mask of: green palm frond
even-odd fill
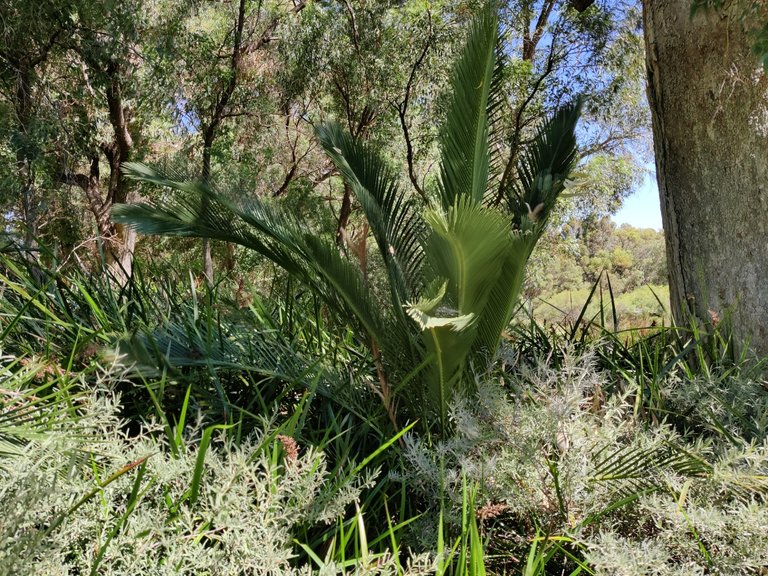
[[[246,209],[240,210],[214,192],[207,184],[200,182],[179,183],[165,176],[162,172],[138,163],[125,163],[122,168],[127,177],[136,180],[149,182],[177,192],[169,194],[153,203],[140,203],[114,206],[112,214],[114,221],[128,225],[142,233],[156,235],[206,238],[239,244],[259,253],[291,273],[300,274],[305,268],[298,257],[301,243],[302,227],[297,221],[279,210],[256,201],[248,205]]]
[[[333,304],[335,309],[347,310],[346,320],[362,324],[367,334],[378,342],[384,341],[387,337],[384,328],[383,310],[363,281],[359,268],[349,261],[342,258],[334,245],[323,241],[309,233],[305,238],[307,249],[307,256],[313,264],[315,271],[323,280],[328,289],[320,291],[328,303]]]
[[[581,107],[581,99],[562,108],[550,119],[541,125],[531,146],[522,153],[518,169],[519,181],[506,193],[514,231],[510,239],[514,247],[507,251],[498,281],[493,287],[489,300],[489,308],[495,313],[482,315],[478,324],[478,337],[475,343],[474,353],[490,357],[497,346],[500,336],[511,320],[518,303],[528,259],[565,184],[566,180],[577,160],[577,148],[575,130]]]
[[[424,227],[416,206],[398,187],[398,178],[387,166],[383,159],[369,147],[356,141],[348,134],[343,132],[337,123],[329,123],[318,126],[316,134],[327,153],[352,189],[363,210],[387,269],[394,300],[394,307],[399,309],[420,284],[419,272],[423,253],[421,243]]]
[[[462,196],[447,213],[438,208],[428,210],[424,217],[431,231],[426,247],[425,277],[434,286],[442,284],[441,289],[409,308],[409,314],[420,323],[425,349],[435,359],[426,378],[426,386],[442,424],[446,422],[449,401],[459,389],[469,363],[468,358],[477,336],[477,326],[486,314],[496,314],[488,306],[490,295],[502,272],[502,266],[513,247],[510,221],[504,214],[475,202],[469,196]]]
[[[498,34],[498,22],[496,12],[491,2],[476,19],[461,57],[454,68],[451,85],[452,95],[446,120],[440,133],[441,167],[440,189],[442,205],[446,210],[453,205],[457,197],[469,196],[476,203],[482,202],[488,188],[490,167],[489,144],[489,107],[493,114],[499,104],[501,68],[501,60],[497,58]]]
[[[410,372],[423,356],[418,333],[406,314],[405,304],[421,291],[423,279],[422,268],[424,253],[423,246],[426,229],[418,204],[399,188],[397,176],[390,170],[385,162],[373,149],[344,133],[336,123],[319,125],[316,131],[319,140],[359,202],[368,222],[379,252],[384,263],[391,296],[391,304],[383,333],[387,336],[377,339],[392,374],[404,374]]]
[[[140,233],[208,238],[236,243],[256,251],[315,289],[331,308],[351,323],[361,323],[368,335],[378,340],[383,336],[382,312],[363,281],[359,270],[346,260],[331,246],[317,239],[313,233],[289,214],[256,198],[244,202],[240,208],[202,183],[180,184],[164,177],[160,172],[141,165],[127,164],[124,168],[129,177],[139,180],[144,180],[187,193],[177,194],[151,204],[117,205],[113,210],[114,220],[132,226]]]
[[[689,476],[705,476],[710,474],[712,467],[701,457],[684,450],[672,442],[661,440],[647,447],[627,446],[620,447],[612,451],[608,451],[606,447],[594,455],[595,463],[592,478],[592,482],[615,482],[629,480],[638,481],[643,488],[663,488],[664,486],[658,483],[658,471],[668,469]]]
[[[566,180],[578,160],[575,127],[580,115],[583,100],[578,100],[561,108],[548,120],[540,126],[532,144],[523,151],[518,167],[518,181],[512,184],[505,192],[509,211],[514,217],[516,228],[525,231],[532,230],[537,236],[541,231],[559,195],[564,189]]]
[[[689,478],[702,478],[711,474],[712,467],[701,457],[679,447],[676,443],[665,440],[660,440],[646,447],[631,445],[620,446],[612,450],[608,445],[593,454],[594,468],[589,481],[594,484],[605,484],[611,487],[611,501],[605,508],[587,516],[580,523],[585,526],[595,523],[599,518],[613,511],[633,503],[645,494],[672,490],[664,476],[670,472]]]
[[[509,324],[519,304],[519,299],[525,274],[525,269],[530,253],[531,245],[530,238],[523,234],[512,231],[508,240],[509,244],[499,268],[499,274],[489,292],[485,313],[481,315],[477,327],[477,337],[473,344],[473,354],[483,358],[490,359],[496,350],[500,337]]]
[[[505,255],[511,248],[511,223],[504,214],[476,203],[469,197],[463,196],[446,212],[439,209],[428,209],[424,217],[431,231],[426,247],[426,277],[428,281],[447,280],[446,298],[443,305],[457,309],[460,314],[481,313],[485,307],[491,288],[500,274]]]
[[[506,69],[507,59],[501,37],[499,33],[494,50],[496,63],[493,71],[486,109],[488,128],[488,140],[487,144],[489,156],[489,170],[488,183],[484,198],[484,202],[488,205],[493,205],[497,203],[496,197],[498,193],[497,183],[501,180],[507,159],[506,153],[507,149],[504,142],[504,127],[507,120],[504,114],[508,111],[507,102],[507,96],[504,91],[504,78]]]
[[[677,500],[682,497],[669,481],[669,476],[673,474],[686,480],[686,484],[695,489],[702,485],[717,486],[717,497],[726,502],[734,498],[746,503],[767,497],[768,491],[768,477],[751,456],[750,452],[758,449],[755,445],[744,442],[723,453],[714,454],[707,449],[671,440],[660,440],[647,447],[633,445],[621,446],[612,450],[607,446],[593,454],[594,469],[589,481],[594,484],[602,483],[611,486],[612,501],[605,510],[611,511],[638,499],[641,495],[654,492],[667,492]],[[606,512],[599,512],[583,520],[584,525],[593,522],[595,517]]]

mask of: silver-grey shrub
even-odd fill
[[[484,501],[478,504],[502,517],[508,552],[523,558],[536,529],[525,530],[534,518],[542,534],[572,538],[572,546],[599,575],[611,576],[707,574],[760,574],[768,565],[768,450],[764,419],[752,418],[753,440],[730,434],[684,434],[664,420],[655,424],[636,417],[632,387],[624,390],[607,379],[615,376],[597,370],[592,356],[566,355],[562,369],[550,369],[547,359],[500,382],[498,377],[482,377],[478,397],[454,403],[450,414],[457,437],[432,444],[413,436],[407,441],[406,458],[410,466],[403,479],[430,498],[444,489],[457,510],[463,481],[481,485]],[[732,382],[736,389],[750,388],[757,395],[763,394],[751,384]],[[715,402],[709,394],[709,412],[714,410]],[[495,535],[497,551],[505,546]],[[737,432],[739,427],[729,422],[729,430]],[[745,396],[744,402],[760,402]]]
[[[308,447],[300,447],[298,456],[273,460],[262,447],[267,434],[275,429],[270,421],[238,446],[222,437],[214,440],[206,455],[203,479],[196,503],[184,498],[190,486],[198,452],[199,427],[188,430],[186,442],[176,457],[167,448],[161,427],[150,423],[137,435],[127,436],[119,416],[119,398],[105,389],[80,398],[77,418],[26,443],[16,455],[0,458],[0,575],[49,576],[72,574],[158,575],[171,574],[220,575],[277,575],[312,572],[312,566],[292,567],[292,541],[296,525],[334,522],[359,495],[362,488],[374,482],[371,475],[332,489],[323,453]],[[138,489],[137,504],[123,521],[140,467],[134,467],[66,517],[58,528],[46,535],[47,527],[116,470],[147,456],[146,467]],[[385,555],[370,566],[354,566],[350,572],[362,574],[396,574],[396,559]],[[432,567],[428,557],[414,559],[414,574]],[[329,561],[321,573],[332,574],[344,571]]]

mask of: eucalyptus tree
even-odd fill
[[[448,431],[448,406],[456,393],[471,393],[475,371],[482,372],[491,362],[502,333],[514,314],[526,263],[577,158],[575,130],[580,104],[565,105],[540,127],[535,138],[518,160],[517,178],[505,188],[502,205],[494,206],[504,161],[495,145],[501,107],[504,62],[495,10],[486,8],[475,20],[468,41],[454,69],[446,118],[439,135],[440,171],[436,196],[429,202],[403,188],[399,177],[373,148],[334,122],[317,126],[318,139],[362,207],[383,268],[383,278],[371,278],[367,267],[339,252],[332,239],[320,237],[292,215],[258,198],[243,199],[243,195],[216,193],[207,181],[177,182],[142,164],[126,165],[128,176],[170,188],[166,196],[153,203],[116,206],[113,218],[144,233],[220,239],[252,248],[316,291],[332,312],[354,329],[361,344],[367,346],[377,380],[369,385],[382,402],[395,428],[418,417],[426,429]],[[377,279],[387,285],[386,296],[376,294]]]
[[[764,152],[768,141],[768,75],[754,53],[764,57],[768,51],[760,40],[768,29],[768,5],[750,0],[727,2],[693,2],[698,6],[721,7],[722,13],[699,11],[691,16],[691,0],[645,0],[644,7],[649,99],[652,113],[657,174],[666,241],[674,319],[682,326],[692,321],[710,328],[729,318],[738,349],[751,345],[760,355],[768,354],[768,293],[763,285],[768,274],[768,253],[765,242],[768,229],[768,158]]]
[[[0,95],[5,109],[2,114],[4,121],[0,123],[0,134],[11,157],[2,167],[11,169],[3,175],[3,188],[11,194],[3,199],[4,212],[12,214],[18,213],[23,227],[23,245],[30,258],[35,259],[36,238],[40,231],[44,191],[40,185],[44,166],[43,151],[50,138],[47,126],[53,119],[44,113],[46,96],[44,78],[44,70],[52,53],[57,50],[57,44],[67,37],[73,26],[70,16],[72,2],[66,1],[40,3],[28,2],[10,2],[6,0],[0,4]]]
[[[121,162],[144,155],[142,132],[151,124],[157,125],[164,115],[166,85],[158,62],[170,54],[167,49],[181,7],[164,0],[128,0],[118,3],[102,1],[57,0],[41,3],[1,3],[4,39],[8,40],[1,51],[3,100],[9,104],[14,119],[13,132],[7,140],[15,151],[17,177],[26,183],[16,195],[27,233],[27,245],[39,234],[65,245],[94,239],[104,263],[120,278],[131,274],[135,234],[110,220],[111,205],[135,198],[135,192],[119,170]],[[67,216],[73,239],[56,238],[51,229],[64,212]],[[81,192],[72,195],[72,187]],[[82,225],[90,220],[94,225]]]
[[[190,135],[200,139],[200,174],[203,180],[211,179],[213,155],[217,155],[220,162],[227,163],[232,160],[232,139],[227,139],[226,144],[216,147],[216,143],[227,127],[232,131],[247,132],[265,118],[265,108],[268,114],[274,113],[274,106],[268,102],[274,91],[265,80],[270,77],[275,66],[271,51],[277,28],[282,20],[301,11],[303,4],[288,6],[267,4],[248,0],[239,0],[233,3],[204,2],[197,5],[184,21],[180,36],[176,39],[178,62],[176,74],[177,86],[174,101]],[[209,286],[213,286],[213,265],[210,240],[203,239],[203,271]],[[252,122],[241,121],[239,125],[232,125],[235,121],[250,117],[256,119]],[[264,130],[257,130],[261,136]]]
[[[513,0],[504,12],[508,49],[517,56],[508,81],[510,97],[507,103],[509,122],[505,129],[503,142],[510,150],[507,177],[513,177],[515,151],[521,149],[530,137],[530,126],[535,126],[541,117],[575,94],[587,95],[587,104],[584,111],[579,173],[569,191],[571,199],[567,204],[571,212],[583,217],[591,213],[610,214],[618,209],[623,199],[639,182],[644,166],[650,158],[649,137],[650,120],[644,96],[644,58],[640,5],[635,0],[599,0],[595,2],[569,2],[562,0]]]
[[[63,63],[68,73],[63,87],[68,100],[66,151],[62,151],[61,180],[67,184],[77,186],[83,191],[87,205],[94,218],[104,261],[118,279],[131,276],[136,237],[134,231],[111,221],[110,212],[113,205],[136,199],[137,193],[120,171],[121,164],[135,157],[141,148],[142,131],[154,118],[162,116],[162,80],[154,71],[158,47],[162,47],[162,38],[172,33],[174,23],[178,16],[175,9],[163,3],[149,0],[132,0],[123,2],[84,2],[75,7],[71,17],[77,24],[64,45],[67,50]]]

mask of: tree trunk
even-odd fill
[[[32,164],[34,160],[31,150],[30,139],[30,128],[33,111],[32,95],[33,75],[33,69],[25,63],[20,60],[18,66],[16,91],[13,103],[18,124],[18,140],[16,152],[16,163],[18,178],[22,182],[20,196],[24,228],[23,250],[26,258],[34,268],[37,264],[39,257],[37,239],[39,230],[38,225],[39,214],[38,210],[40,201],[37,194],[34,169]]]
[[[121,286],[124,286],[132,276],[132,268],[134,257],[136,238],[136,233],[133,228],[119,224],[114,224],[115,233],[113,241],[113,245],[110,250],[107,263],[113,275],[118,281]]]
[[[727,318],[738,352],[746,345],[762,356],[768,354],[768,244],[768,79],[751,51],[750,39],[737,21],[716,13],[690,15],[691,0],[643,0],[649,99],[652,113],[657,175],[667,247],[671,299],[675,321],[683,327],[693,320],[701,326],[713,327]]]
[[[100,212],[95,213],[98,221],[103,218],[105,222],[99,222],[99,231],[104,241],[106,264],[113,276],[122,287],[131,279],[136,236],[132,228],[112,223],[110,213],[113,205],[137,200],[136,195],[121,171],[122,163],[128,161],[133,147],[133,138],[129,130],[130,110],[125,104],[123,93],[124,72],[115,60],[109,60],[106,66],[106,74],[109,81],[106,92],[110,123],[113,129],[113,138],[111,142],[103,142],[100,147],[108,162],[110,171],[106,194],[101,206]],[[96,186],[98,187],[98,170]]]
[[[203,272],[207,287],[211,290],[214,286],[214,276],[211,246],[211,242],[209,238],[203,238],[202,242],[203,262]]]
[[[344,188],[344,192],[341,207],[337,224],[337,228],[335,237],[337,246],[343,250],[347,244],[347,228],[352,209],[352,205],[351,201],[352,197],[352,191],[350,186],[345,181]]]
[[[202,180],[208,184],[210,181],[210,177],[211,151],[213,140],[215,136],[215,128],[211,129],[207,129],[204,136],[202,163]],[[203,272],[206,282],[207,287],[211,290],[214,286],[214,276],[211,246],[211,242],[209,238],[202,238]],[[202,208],[205,212],[208,207],[208,199],[205,195],[202,200]]]

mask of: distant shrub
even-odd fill
[[[643,286],[626,293],[619,293],[620,287],[613,285],[614,295],[614,304],[619,322],[618,329],[645,328],[653,325],[670,324],[669,301],[669,288],[665,285]],[[578,289],[563,291],[534,302],[533,314],[536,321],[552,324],[573,323],[579,317],[593,287],[585,285]],[[600,324],[600,297],[598,292],[590,301],[583,319],[587,321],[594,319]],[[612,312],[610,295],[603,281],[603,315],[606,320],[606,326],[612,328]]]

